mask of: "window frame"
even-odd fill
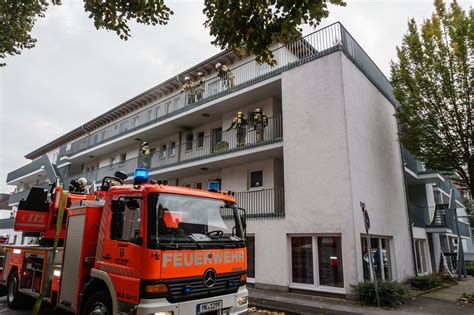
[[[203,131],[198,131],[196,134],[196,149],[203,149],[204,147],[205,132]],[[199,136],[202,134],[202,137]]]
[[[311,291],[315,291],[333,293],[345,293],[346,291],[344,287],[346,276],[344,271],[343,242],[342,234],[333,233],[321,234],[288,234],[288,242],[289,262],[290,266],[289,273],[289,286],[290,288],[306,290]],[[320,283],[319,259],[318,240],[321,237],[338,237],[340,242],[341,256],[342,261],[341,263],[343,268],[342,273],[342,287],[322,285]],[[309,284],[294,282],[292,272],[293,272],[292,265],[293,267],[292,256],[292,244],[291,239],[295,237],[311,237],[312,239],[311,245],[312,244],[313,276],[313,284]]]
[[[139,230],[138,237],[141,237],[143,241],[142,240],[142,244],[144,240],[142,233],[143,233],[142,219],[143,217],[144,200],[143,196],[131,195],[121,195],[119,196],[115,196],[114,195],[113,200],[119,200],[124,198],[139,199],[140,201],[140,209],[134,211],[139,211],[139,216],[140,220],[139,225]],[[139,246],[136,242],[136,240],[127,239],[123,239],[123,231],[125,224],[124,224],[122,228],[122,239],[112,238],[112,226],[110,229],[109,238],[111,241],[124,242],[130,243]],[[110,224],[113,223],[111,219]],[[113,212],[112,215],[114,214]]]
[[[263,169],[255,169],[253,170],[249,170],[248,173],[248,190],[263,190],[264,178],[264,173]],[[252,173],[258,173],[256,172],[261,172],[261,184],[260,186],[252,187]]]
[[[380,251],[380,260],[383,266],[382,238],[388,246],[387,252],[388,262],[388,270],[390,274],[389,281],[394,279],[393,269],[392,252],[392,242],[393,238],[388,236],[384,236],[376,235],[369,234],[371,241],[375,239],[377,240],[377,247]],[[365,279],[362,271],[362,276],[364,281],[373,281],[374,277],[373,270],[370,266],[370,261],[369,264],[369,275],[370,279]],[[367,234],[363,233],[360,237],[361,242],[360,259],[362,259],[362,239],[367,245]],[[382,265],[381,271],[381,279],[386,281],[385,271]],[[372,250],[372,245],[371,248]],[[363,269],[363,264],[362,267]]]
[[[193,150],[194,135],[193,133],[190,133],[186,134],[185,148],[185,152],[189,152]],[[189,139],[190,137],[190,141]]]

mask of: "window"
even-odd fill
[[[255,278],[255,236],[247,236],[246,240],[247,250],[247,273],[248,277],[253,278]]]
[[[158,106],[154,108],[154,118],[158,118],[159,116],[160,106]]]
[[[13,244],[17,245],[16,244],[17,240],[17,235],[14,235]]]
[[[201,182],[197,182],[196,185],[196,189],[202,189],[202,183]]]
[[[150,121],[151,120],[152,110],[150,109],[149,111],[148,109],[146,113],[147,117],[147,121]]]
[[[169,149],[169,156],[174,156],[176,152],[176,144],[173,140],[173,142],[171,142]]]
[[[250,183],[249,187],[252,188],[258,188],[263,186],[263,171],[254,171],[250,172]]]
[[[373,279],[373,273],[371,269],[369,259],[372,259],[375,274],[379,279],[388,280],[392,280],[391,267],[391,263],[389,245],[389,239],[385,238],[370,237],[370,251],[368,248],[367,237],[361,237],[362,260],[363,266],[363,271],[364,279],[369,281]]]
[[[169,102],[167,102],[165,106],[166,106],[166,113],[170,113],[172,112],[172,108],[171,104],[172,104],[170,100]]]
[[[110,157],[109,162],[109,166],[112,166],[115,162],[115,157]]]
[[[199,132],[197,135],[197,148],[203,148],[204,144],[204,132]]]
[[[186,188],[191,188],[191,185],[190,184],[186,184],[185,187]]]
[[[292,269],[292,281],[295,283],[314,284],[313,269],[313,258],[312,237],[292,237],[291,240]]]
[[[319,286],[320,285],[339,287],[343,287],[343,272],[341,246],[340,237],[318,237],[319,282]]]
[[[297,284],[302,284],[306,286],[315,287],[325,286],[326,287],[343,287],[344,283],[341,243],[341,236],[293,236],[291,239],[291,254],[292,276],[292,283]]]
[[[126,153],[122,153],[120,156],[120,163],[125,163],[127,154]]]
[[[166,157],[166,155],[167,145],[165,144],[164,143],[161,147],[160,153],[159,155],[160,159],[162,159]]]
[[[131,197],[120,197],[119,201],[124,203],[124,212],[116,212],[112,214],[113,229],[111,229],[111,239],[127,241],[136,242],[140,235],[141,211],[141,198]]]
[[[193,148],[193,134],[188,134],[186,137],[186,151],[191,151]]]
[[[427,271],[426,261],[425,248],[425,240],[415,240],[416,263],[416,265],[418,274],[419,273],[426,273]]]

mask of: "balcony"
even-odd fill
[[[455,217],[453,211],[450,210],[447,205],[437,205],[435,211],[433,219],[431,223],[426,228],[443,229],[447,229],[451,231],[445,231],[454,233],[452,234],[456,234],[459,226],[459,231],[461,236],[470,238],[471,234],[470,233],[470,225],[466,223],[459,221],[456,223]]]
[[[7,184],[14,185],[20,183],[20,181],[27,182],[38,179],[38,176],[47,177],[50,181],[54,181],[56,176],[55,172],[47,155],[46,154],[39,158],[11,172],[7,176]]]
[[[263,137],[258,138],[256,129],[247,129],[244,141],[238,144],[236,130],[225,131],[208,136],[200,138],[161,150],[156,151],[151,155],[149,169],[151,172],[192,162],[208,158],[224,156],[228,154],[241,151],[250,150],[281,142],[283,139],[282,116],[276,116],[268,119],[268,125],[264,128]],[[117,171],[123,171],[129,176],[133,175],[133,171],[139,166],[139,158],[135,158],[75,175],[67,178],[64,182],[66,186],[73,179],[84,177],[90,182],[99,181],[105,176],[111,176]]]
[[[342,51],[392,103],[396,104],[389,81],[361,47],[340,23],[335,23],[306,36],[296,41],[285,45],[273,50],[274,55],[278,64],[272,67],[265,64],[259,64],[253,59],[236,67],[230,68],[234,76],[231,82],[218,77],[214,74],[207,78],[202,99],[196,100],[190,99],[186,93],[182,93],[171,96],[150,107],[137,112],[132,116],[119,120],[107,127],[91,133],[85,137],[72,143],[70,147],[62,151],[64,155],[72,157],[80,153],[119,138],[142,131],[158,123],[195,108],[200,107],[209,102],[280,74],[288,70],[337,51]]]
[[[410,220],[413,225],[413,226],[422,228],[426,228],[426,227],[430,222],[429,211],[427,207],[422,207],[418,205],[411,203],[409,203],[409,208]]]
[[[234,197],[237,201],[238,206],[246,210],[247,218],[250,219],[277,218],[282,218],[285,216],[284,199],[284,188],[273,188],[271,189],[265,189],[253,191],[241,192],[237,192]]]

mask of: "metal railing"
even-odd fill
[[[412,223],[415,227],[425,228],[430,222],[429,210],[427,207],[423,207],[412,203],[410,201],[409,205],[410,219]]]
[[[281,115],[268,119],[268,125],[263,128],[263,132],[259,138],[256,130],[252,128],[247,128],[245,134],[245,141],[239,143],[236,130],[223,131],[212,135],[196,139],[190,142],[172,145],[163,149],[156,151],[151,155],[149,169],[154,170],[160,169],[193,161],[225,154],[249,149],[282,141],[283,132]],[[107,166],[70,176],[64,180],[64,184],[68,185],[71,180],[81,177],[85,177],[89,183],[94,181],[99,182],[104,176],[111,176],[117,171],[123,171],[128,175],[132,175],[134,170],[138,167],[140,158],[138,157]]]
[[[268,125],[263,128],[263,132],[259,135],[256,129],[250,128],[245,128],[245,133],[240,142],[235,129],[224,131],[183,143],[161,149],[155,152],[151,158],[150,169],[154,170],[188,162],[220,155],[243,150],[282,141],[283,132],[281,115],[268,119]]]
[[[282,72],[336,51],[343,51],[347,57],[351,59],[368,78],[392,103],[396,104],[389,81],[361,47],[340,23],[335,23],[314,32],[294,42],[282,46],[273,50],[277,63],[274,67],[266,64],[259,64],[253,59],[231,69],[232,76],[219,77],[215,74],[208,77],[204,85],[204,90],[201,97],[190,97],[189,93],[184,92],[167,98],[152,106],[137,112],[135,115],[117,121],[112,125],[92,133],[86,137],[72,143],[70,150],[64,151],[64,155],[73,155],[100,144],[158,122],[220,97],[269,78]]]
[[[95,181],[98,183],[106,176],[113,176],[116,171],[121,171],[129,175],[133,174],[134,170],[138,167],[138,163],[139,159],[137,158],[134,158],[120,162],[113,163],[113,164],[90,170],[86,172],[79,173],[73,176],[70,176],[63,180],[65,187],[67,188],[70,182],[75,179],[82,177],[86,178],[89,184]]]
[[[434,216],[432,222],[427,227],[443,227],[451,230],[453,234],[457,234],[458,226],[459,230],[461,236],[470,237],[471,235],[470,229],[470,225],[464,222],[458,221],[456,224],[455,216],[453,211],[449,209],[448,205],[436,205]]]
[[[246,209],[247,218],[251,219],[268,218],[281,218],[285,216],[284,199],[284,188],[273,188],[269,189],[265,189],[252,191],[240,192],[235,193],[235,198],[239,207]]]

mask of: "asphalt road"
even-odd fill
[[[4,297],[0,297],[0,315],[7,315],[5,314],[11,315],[9,314],[16,315],[30,315],[31,313],[31,308],[22,310],[12,310],[8,308],[5,295]],[[53,314],[62,315],[67,314],[69,313],[63,312],[56,312],[52,309],[48,307],[42,307],[41,311],[40,312],[41,315],[48,315]]]

